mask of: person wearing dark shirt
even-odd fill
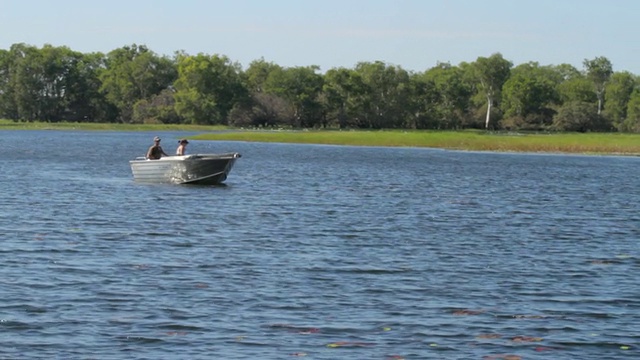
[[[147,159],[154,160],[160,159],[163,156],[169,156],[169,155],[165,153],[160,145],[161,138],[157,137],[157,135],[154,139],[154,145],[151,146],[148,150],[146,156]]]

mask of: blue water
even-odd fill
[[[189,153],[238,152],[242,154],[223,187],[135,184],[127,161],[144,154],[154,135],[161,135],[165,151],[174,153],[178,138],[193,134],[180,132],[147,133],[48,131],[0,131],[3,148],[0,164],[0,235],[0,359],[492,359],[631,359],[640,355],[640,158],[458,152],[429,149],[361,147],[191,141]]]

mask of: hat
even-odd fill
[[[179,142],[181,144],[187,144],[189,143],[187,139],[180,139]]]
[[[161,138],[157,136],[154,138],[154,142],[158,142],[161,141]]]

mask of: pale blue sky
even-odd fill
[[[335,67],[353,68],[360,61],[382,61],[414,71],[424,71],[443,61],[456,65],[498,52],[516,65],[534,60],[543,65],[567,63],[582,69],[583,60],[605,55],[612,63],[615,71],[629,71],[640,76],[640,0],[320,0],[103,0],[0,0],[0,48],[7,49],[14,43],[24,43],[40,47],[45,44],[68,47],[79,52],[106,52],[130,44],[144,44],[156,53],[170,55],[180,49],[188,53],[222,54],[247,67],[251,61],[262,58],[283,66],[320,65],[322,72]]]

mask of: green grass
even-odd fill
[[[476,151],[527,152],[576,153],[589,154],[611,154],[640,155],[640,134],[596,133],[569,133],[533,134],[475,131],[230,131],[225,132],[201,134],[193,138],[201,140],[219,140],[267,142],[324,144],[362,146],[423,147]]]
[[[426,147],[459,150],[478,151],[571,153],[590,154],[615,154],[640,156],[640,134],[600,133],[525,133],[491,132],[475,130],[457,131],[412,131],[392,130],[370,131],[361,130],[345,131],[332,130],[306,131],[268,130],[262,131],[230,129],[224,126],[174,125],[154,124],[130,124],[58,123],[34,122],[23,123],[0,119],[0,130],[84,130],[107,131],[190,131],[203,133],[190,138],[200,140],[218,140],[260,142],[298,143],[361,146],[408,147]]]

